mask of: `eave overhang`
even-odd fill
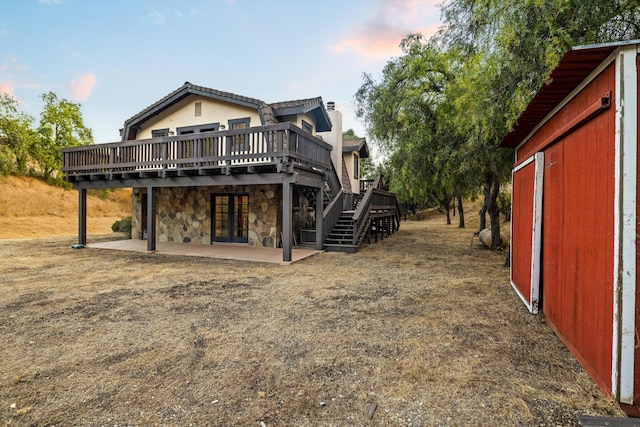
[[[552,72],[547,81],[538,91],[523,113],[521,114],[512,130],[504,137],[500,145],[502,147],[515,147],[521,144],[554,108],[560,103],[575,89],[606,59],[619,47],[640,43],[640,39],[622,42],[574,47],[564,55],[558,65]]]

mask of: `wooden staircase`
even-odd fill
[[[353,196],[349,199],[345,199],[337,177],[334,173],[329,175],[328,184],[323,191],[325,206],[323,217],[323,248],[327,251],[354,253],[365,238],[370,242],[373,235],[377,243],[379,233],[383,239],[385,233],[391,236],[400,226],[400,210],[395,194],[379,189],[380,177],[376,178],[373,185],[368,188],[363,194]]]
[[[325,241],[323,246],[326,251],[353,253],[357,252],[357,245],[354,244],[355,224],[353,218],[354,210],[350,210],[346,211],[343,211],[338,221],[329,234]]]

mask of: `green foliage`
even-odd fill
[[[358,138],[360,137],[356,135],[353,129],[348,129],[348,130],[343,132],[342,135],[343,140],[346,139],[353,139]]]
[[[497,201],[498,208],[500,212],[504,215],[507,221],[510,221],[511,217],[511,195],[508,193],[503,191],[498,194]]]
[[[389,159],[391,189],[397,193],[401,202],[426,202],[436,199],[441,206],[447,206],[453,196],[472,197],[482,188],[489,188],[487,204],[492,220],[492,228],[499,228],[499,212],[497,200],[501,183],[509,180],[513,156],[512,150],[500,148],[499,144],[563,55],[572,45],[602,42],[640,37],[640,0],[451,0],[443,6],[444,25],[436,36],[426,40],[421,35],[409,34],[401,43],[402,55],[387,62],[379,81],[364,73],[362,85],[355,96],[358,117],[364,120],[370,137]]]
[[[113,232],[120,232],[124,234],[126,238],[130,239],[131,237],[132,221],[132,217],[129,216],[116,221],[114,223],[111,228]]]
[[[61,149],[67,147],[93,144],[92,131],[84,125],[80,108],[80,104],[76,104],[64,99],[59,99],[55,93],[49,92],[41,96],[45,104],[41,116],[38,131],[40,135],[38,143],[38,153],[37,158],[44,177],[48,179],[55,175],[59,175],[62,167],[62,158]]]
[[[11,174],[15,172],[16,158],[12,151],[7,147],[3,145],[0,145],[0,176],[6,176]]]
[[[107,188],[103,188],[105,189],[89,189],[88,191],[88,195],[91,195],[99,198],[102,200],[106,200],[113,191],[114,190]]]
[[[61,173],[62,161],[61,148],[80,145],[88,145],[93,143],[92,131],[84,126],[79,104],[75,104],[65,99],[60,100],[54,92],[48,92],[41,96],[45,104],[42,112],[38,129],[34,129],[34,118],[19,111],[17,100],[7,94],[0,94],[0,174],[36,174],[35,166],[39,167],[39,171],[49,183],[64,186]]]
[[[0,94],[0,174],[14,173],[24,174],[27,170],[28,162],[33,159],[34,149],[37,139],[37,135],[32,128],[34,119],[18,110],[18,104],[17,100],[7,94]]]

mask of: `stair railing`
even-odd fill
[[[354,226],[354,237],[353,244],[357,246],[361,243],[364,238],[365,227],[369,226],[372,212],[379,213],[388,213],[393,216],[398,227],[400,223],[401,213],[400,208],[395,194],[381,189],[377,188],[380,184],[380,176],[378,176],[371,187],[367,190],[356,210],[353,216]]]
[[[323,232],[322,241],[324,242],[327,238],[329,234],[337,223],[343,211],[343,203],[344,194],[341,188],[336,195],[330,203],[325,208],[323,212]]]
[[[356,210],[353,216],[354,228],[353,245],[359,245],[361,242],[364,235],[363,230],[364,228],[369,222],[374,192],[375,188],[370,187],[365,193]]]
[[[330,197],[333,197],[329,203],[325,208],[323,212],[323,232],[322,241],[324,242],[335,225],[338,221],[344,209],[344,193],[338,176],[332,161],[331,162],[332,167],[327,173],[327,182],[331,193]]]

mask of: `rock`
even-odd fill
[[[369,419],[372,419],[373,416],[375,411],[377,408],[377,404],[375,403],[367,403],[366,407],[367,413],[367,417],[368,415]]]
[[[487,228],[479,231],[479,239],[486,247],[491,248],[492,244],[491,233],[491,228]],[[509,240],[501,233],[500,235],[501,239],[500,248],[505,249],[509,246]]]

